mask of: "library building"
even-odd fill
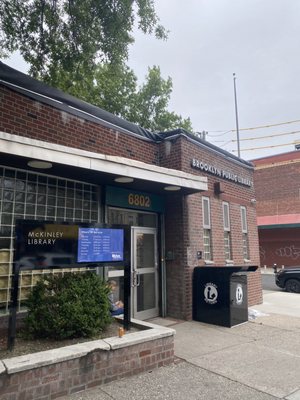
[[[22,221],[35,225],[33,221],[53,222],[62,228],[54,235],[46,230],[31,230],[28,234],[28,247],[43,246],[43,259],[32,268],[31,254],[25,254],[19,262],[24,267],[20,273],[20,284],[17,310],[22,311],[26,298],[41,275],[50,272],[41,265],[57,266],[50,273],[60,274],[79,270],[78,259],[74,261],[73,255],[61,246],[53,246],[63,236],[68,237],[68,224],[87,226],[127,226],[130,232],[131,317],[143,320],[158,317],[191,320],[193,316],[193,272],[195,267],[236,267],[260,266],[255,193],[253,183],[253,165],[182,129],[164,132],[152,132],[47,85],[0,62],[0,315],[8,315],[16,249],[16,227]],[[83,237],[80,256],[83,261],[90,257],[96,272],[106,280],[115,282],[120,300],[124,295],[124,268],[112,263],[97,263],[97,258],[85,251],[89,241]],[[262,303],[261,275],[259,269],[247,274],[248,306]],[[112,258],[122,257],[117,253],[111,253]],[[89,239],[89,230],[82,232]]]

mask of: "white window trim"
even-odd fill
[[[210,246],[209,244],[210,250],[210,255],[211,259],[213,257],[212,244],[211,224],[211,213],[210,198],[205,196],[202,196],[202,208],[203,228],[204,232],[205,230],[209,231],[210,239]],[[204,258],[204,261],[206,265],[209,265],[214,263],[214,261],[213,260]],[[208,213],[207,217],[206,219],[205,216],[205,209],[204,205],[206,202]],[[206,225],[205,220],[207,219],[208,221],[208,223]],[[204,250],[204,254],[205,256],[205,252]]]
[[[244,206],[242,206],[240,207],[241,213],[241,222],[242,234],[247,236],[247,245],[248,247],[247,252],[248,254],[246,255],[250,256],[249,242],[248,231],[247,211],[247,210],[248,209]],[[251,260],[250,258],[244,258],[244,263],[248,263],[252,261]],[[244,224],[244,220],[245,222],[245,227]]]
[[[242,233],[248,233],[248,229],[247,216],[247,210],[245,206],[241,206],[240,208],[241,212],[241,221]],[[245,223],[246,227],[244,227],[243,219],[243,215],[245,218]]]
[[[211,230],[211,213],[210,202],[210,198],[208,197],[204,197],[203,195],[202,200],[202,210],[203,224],[203,228]],[[207,224],[205,224],[205,220],[204,209],[205,211],[204,202],[207,201],[208,205],[208,217],[209,223]]]
[[[230,232],[231,231],[230,216],[230,207],[228,202],[224,202],[222,203],[223,217],[223,225],[224,231]],[[228,221],[225,221],[225,207],[227,207],[228,215]],[[224,226],[226,225],[225,222],[228,222],[228,227]]]

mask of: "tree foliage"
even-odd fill
[[[134,107],[128,112],[128,119],[152,131],[160,131],[169,130],[177,128],[183,128],[191,131],[192,129],[190,118],[185,119],[173,112],[168,111],[168,106],[172,90],[172,81],[169,76],[166,80],[161,77],[160,67],[154,66],[153,68],[149,68],[145,83],[144,83],[136,94]]]
[[[166,31],[160,24],[154,8],[154,0],[12,0],[1,0],[0,5],[0,42],[1,56],[16,50],[19,50],[25,61],[31,65],[30,74],[37,78],[48,79],[56,70],[73,71],[83,70],[87,73],[94,68],[95,64],[105,61],[118,62],[127,58],[128,52],[128,47],[134,40],[131,34],[135,23],[142,32],[149,34],[153,33],[159,38],[166,38]]]
[[[159,67],[149,68],[145,83],[139,87],[134,72],[125,64],[128,54],[128,47],[134,40],[132,33],[133,27],[137,25],[140,30],[147,34],[154,34],[157,38],[166,39],[167,35],[166,31],[160,24],[154,8],[154,0],[1,0],[0,5],[0,58],[18,50],[30,67],[30,75],[66,92],[140,125],[153,131],[162,131],[177,128],[192,130],[191,121],[167,110],[172,90],[172,78],[162,79]]]
[[[168,111],[168,106],[172,90],[172,81],[170,77],[166,79],[162,79],[160,68],[156,66],[148,69],[148,75],[146,76],[145,83],[139,86],[137,79],[133,71],[125,65],[103,64],[96,67],[92,88],[85,93],[85,100],[121,117],[152,131],[163,131],[178,128],[182,128],[192,131],[191,122],[189,118],[185,119],[173,112]],[[70,89],[73,95],[83,94],[82,80],[74,84]]]

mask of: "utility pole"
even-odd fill
[[[237,144],[238,156],[240,159],[240,145],[239,132],[238,115],[237,101],[236,86],[236,75],[234,72],[233,75],[234,90],[235,108],[236,124],[237,140]]]

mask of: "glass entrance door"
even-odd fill
[[[133,300],[132,309],[133,317],[142,320],[158,316],[158,279],[157,234],[156,229],[150,228],[132,227],[132,302]]]

